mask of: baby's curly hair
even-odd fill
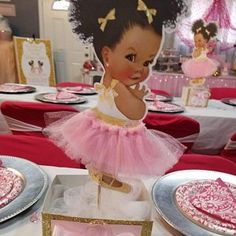
[[[217,26],[214,22],[213,24],[212,22],[206,25],[205,24],[203,20],[202,19],[198,19],[200,20],[197,20],[193,23],[192,28],[192,33],[193,31],[194,35],[200,33],[204,36],[203,37],[207,40],[207,43],[212,37],[216,36],[217,32]]]
[[[69,20],[72,24],[73,28],[73,32],[77,34],[82,41],[87,42],[93,42],[95,51],[100,61],[102,62],[101,53],[101,49],[106,46],[113,48],[119,43],[124,33],[129,29],[136,25],[137,25],[143,28],[152,28],[157,35],[162,35],[162,28],[163,24],[167,28],[174,29],[178,20],[182,17],[181,16],[188,13],[188,7],[185,0],[142,0],[149,9],[156,9],[156,14],[153,18],[153,22],[149,23],[145,11],[137,11],[138,0],[71,0],[71,6],[69,14]],[[112,8],[115,8],[115,20],[108,21],[104,31],[101,30],[98,22],[98,18],[105,17]]]

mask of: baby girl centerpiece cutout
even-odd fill
[[[104,73],[100,83],[96,83],[95,88],[98,94],[98,101],[96,106],[78,114],[65,121],[53,124],[47,128],[47,132],[52,140],[66,152],[69,157],[84,164],[88,170],[92,181],[98,184],[99,200],[98,208],[102,209],[102,205],[106,202],[103,192],[112,192],[113,200],[117,197],[117,203],[125,199],[130,203],[130,211],[137,212],[133,215],[138,216],[142,219],[149,217],[146,201],[140,201],[140,196],[143,189],[140,180],[145,177],[151,177],[163,175],[168,169],[176,163],[186,148],[177,141],[169,136],[153,130],[148,130],[142,121],[146,114],[147,108],[144,99],[149,91],[145,84],[150,72],[151,67],[155,60],[161,47],[164,33],[163,29],[173,30],[180,16],[188,12],[185,1],[175,0],[158,1],[154,0],[72,0],[69,18],[75,34],[86,43],[92,43],[98,60],[102,63]],[[112,210],[118,210],[115,203]],[[138,200],[140,204],[136,204]]]
[[[211,75],[217,71],[218,63],[214,60],[208,57],[209,48],[208,44],[211,38],[215,37],[217,32],[217,27],[215,23],[210,23],[206,24],[201,19],[194,22],[192,26],[192,31],[194,34],[194,42],[195,46],[192,53],[192,58],[182,63],[182,67],[183,73],[190,78],[190,87],[183,87],[182,97],[186,105],[203,107],[207,106],[208,101],[210,94],[208,89],[204,88],[205,78]]]

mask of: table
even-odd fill
[[[38,94],[43,93],[52,93],[57,91],[56,88],[57,87],[41,86],[36,86],[32,85],[36,88],[36,92],[32,93],[16,94],[6,94],[0,93],[0,102],[5,100],[16,101],[36,102],[40,102],[41,101],[37,101],[34,97]],[[86,97],[88,101],[86,103],[73,105],[73,107],[74,107],[80,111],[82,111],[89,108],[95,107],[97,103],[97,96],[95,95],[90,95],[88,96],[84,96]]]
[[[200,123],[200,134],[195,142],[193,147],[193,151],[200,153],[211,154],[217,154],[227,142],[231,136],[236,130],[236,106],[232,106],[225,104],[218,100],[210,99],[207,107],[185,107],[185,112],[181,114],[192,118],[196,120]],[[180,105],[184,105],[180,97],[175,97],[173,102]]]
[[[214,154],[218,153],[221,148],[225,145],[230,137],[236,130],[236,107],[225,104],[218,100],[210,100],[207,108],[203,108],[193,107],[185,107],[185,112],[180,114],[193,118],[197,120],[200,124],[200,133],[193,147],[194,151],[203,153]],[[15,100],[26,101],[30,102],[35,101],[34,96],[39,93],[48,92],[55,92],[57,88],[53,87],[36,86],[36,93],[20,94],[0,94],[0,102],[4,100]],[[81,111],[85,110],[89,108],[95,107],[97,103],[97,95],[91,95],[86,97],[89,101],[83,104],[73,105],[76,109]],[[173,102],[183,106],[183,104],[180,97],[174,97]]]
[[[32,235],[37,236],[42,236],[42,230],[41,221],[34,223],[30,222],[30,216],[36,211],[40,212],[43,202],[43,197],[32,207],[28,210],[17,216],[5,222],[0,224],[0,236],[28,236]],[[172,228],[166,223],[162,220],[160,216],[156,213],[153,205],[153,209],[154,213],[153,216],[154,222],[152,236],[180,236],[181,234]],[[51,183],[53,179],[56,175],[72,175],[74,174],[83,175],[87,174],[87,170],[81,169],[66,168],[46,166],[41,166],[42,169],[47,173],[49,178],[49,182]],[[149,190],[154,182],[154,179],[149,179],[145,184]]]
[[[185,74],[175,73],[168,73],[153,71],[148,81],[148,85],[150,89],[155,89],[164,90],[172,95],[172,96],[179,97],[181,96],[183,86],[188,86],[189,84],[190,78],[184,75]],[[228,75],[229,76],[225,76],[213,77],[213,76],[206,78],[205,86],[208,88],[215,87],[236,87],[236,76],[232,76]]]

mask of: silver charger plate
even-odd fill
[[[0,209],[0,223],[5,221],[21,213],[30,207],[34,204],[39,200],[46,190],[48,186],[48,178],[45,172],[36,164],[27,160],[17,157],[10,156],[0,155],[0,159],[2,162],[2,166],[13,169],[20,173],[24,179],[25,185],[23,191],[13,200],[8,204]]]
[[[76,90],[75,87],[71,86],[69,87],[57,87],[57,90],[60,91],[64,91],[69,92],[74,94],[83,95],[92,95],[97,94],[97,93],[93,87],[82,87],[81,90]]]
[[[184,107],[181,106],[173,103],[164,103],[167,105],[169,104],[173,106],[170,110],[170,108],[167,109],[161,108],[156,107],[151,104],[154,102],[148,102],[147,101],[148,111],[162,113],[180,113],[184,112],[185,108],[184,110]]]
[[[228,105],[236,106],[236,98],[225,98],[221,99],[222,102]]]
[[[145,99],[147,101],[157,101],[168,102],[172,101],[173,98],[172,97],[163,95],[155,94],[155,96],[151,95],[146,96]]]
[[[42,102],[58,104],[79,104],[87,102],[87,99],[85,97],[77,96],[76,98],[72,99],[68,99],[54,100],[46,98],[45,96],[51,94],[55,94],[53,93],[40,93],[35,96],[35,99],[40,101]]]
[[[151,195],[156,209],[158,213],[162,216],[164,220],[174,228],[180,232],[187,236],[216,236],[223,235],[208,230],[196,224],[185,216],[180,210],[176,202],[175,197],[175,192],[178,187],[183,184],[196,180],[214,180],[220,177],[223,181],[234,184],[236,183],[236,176],[228,174],[222,172],[201,170],[183,170],[179,171],[173,172],[162,177],[158,180],[156,182],[153,186]]]
[[[9,83],[5,83],[5,84],[0,85],[0,93],[11,94],[31,93],[36,91],[36,88],[32,86],[20,84]]]

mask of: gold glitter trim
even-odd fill
[[[26,41],[30,43],[35,43],[37,44],[42,43],[45,45],[46,51],[46,55],[48,56],[50,65],[50,74],[48,79],[49,81],[48,82],[49,86],[55,86],[56,83],[55,76],[54,62],[52,49],[50,40],[45,40],[29,38],[19,37],[13,37],[15,54],[17,69],[17,71],[19,83],[26,84],[27,84],[27,80],[25,76],[24,75],[21,65],[22,64],[23,46],[23,42]]]
[[[141,226],[142,228],[141,235],[139,236],[151,236],[152,229],[153,223],[152,221],[139,221],[119,220],[104,219],[86,218],[74,217],[70,216],[58,215],[47,213],[42,213],[42,228],[43,236],[52,236],[52,232],[51,223],[52,220],[64,220],[74,222],[86,223],[93,224],[105,224],[124,225],[134,225]]]

